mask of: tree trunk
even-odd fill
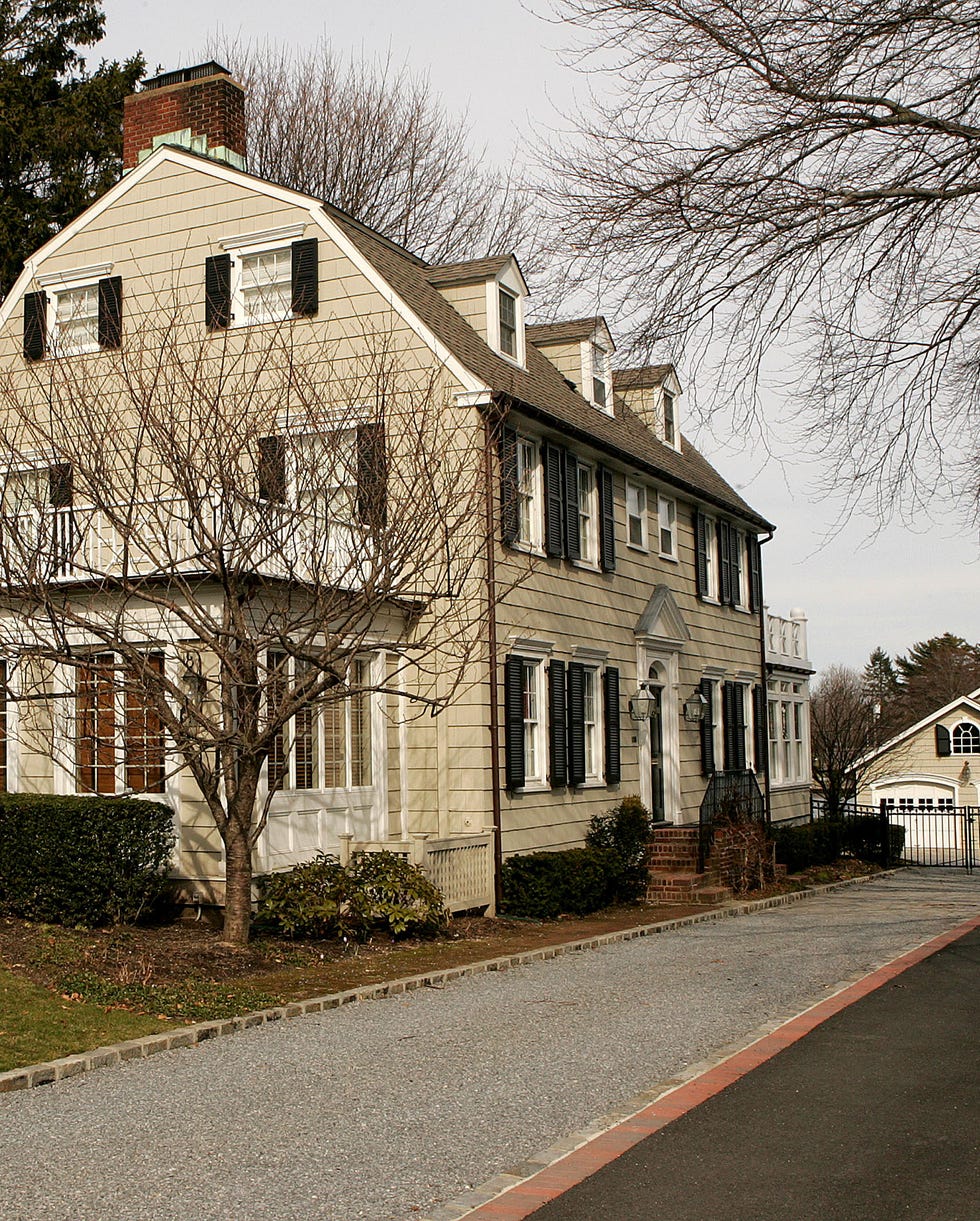
[[[249,833],[249,821],[238,817],[238,811],[232,810],[227,825],[225,840],[225,904],[223,930],[223,943],[244,948],[248,943],[251,917],[252,857]]]

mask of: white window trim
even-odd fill
[[[581,508],[581,484],[579,481],[576,490],[576,500],[579,507],[579,523],[580,559],[573,561],[574,566],[593,571],[599,571],[600,547],[599,533],[600,529],[597,466],[576,456],[576,479],[579,480],[579,472],[584,469],[590,473],[591,483],[588,511],[590,530],[589,539],[585,538],[582,533]]]
[[[547,753],[547,698],[546,675],[546,654],[526,649],[517,653],[521,658],[523,670],[531,669],[533,673],[534,694],[537,707],[537,716],[534,726],[533,734],[536,763],[534,774],[529,773],[526,747],[524,751],[525,781],[519,791],[524,793],[550,791],[547,775],[548,766]],[[522,704],[524,678],[522,672]]]
[[[544,480],[542,464],[541,443],[535,438],[522,434],[517,434],[516,442],[518,458],[518,487],[516,493],[518,500],[517,508],[518,530],[520,532],[520,448],[522,444],[532,446],[534,453],[534,458],[529,521],[530,537],[525,539],[519,533],[512,546],[516,549],[538,556],[544,556]]]
[[[660,558],[669,560],[673,562],[678,562],[678,542],[677,531],[678,527],[677,512],[677,502],[675,498],[666,496],[658,492],[657,505],[657,542]],[[670,532],[671,540],[671,551],[664,551],[662,547],[662,533],[663,507],[666,503],[672,506],[672,520]]]
[[[582,789],[606,787],[605,774],[605,713],[603,697],[602,666],[598,661],[589,663],[582,657],[584,673],[591,675],[593,691],[594,719],[592,723],[594,735],[593,748],[593,769],[589,772],[586,750],[586,773],[584,781],[577,789]],[[585,737],[588,723],[583,720],[583,738]]]
[[[499,279],[487,280],[486,291],[487,329],[490,345],[501,358],[511,364],[521,368],[526,367],[526,342],[524,304],[523,294]],[[502,289],[515,299],[516,356],[511,356],[504,352],[501,345],[500,328],[499,293]]]
[[[583,397],[597,410],[608,416],[614,416],[613,397],[613,382],[611,366],[612,352],[594,338],[580,340],[580,365],[582,373],[581,390]],[[598,349],[604,353],[606,366],[604,375],[600,380],[604,381],[606,388],[606,401],[604,405],[596,401],[593,395],[593,378],[595,374],[594,349]]]
[[[249,248],[240,247],[231,251],[230,299],[230,328],[234,329],[268,325],[281,326],[293,319],[291,304],[281,317],[254,319],[246,319],[243,301],[243,266],[244,260],[260,255],[284,252],[288,254],[291,267],[291,243],[276,242],[272,244]]]
[[[703,601],[716,605],[720,604],[720,585],[717,518],[703,513],[706,548],[707,589],[702,597]]]
[[[748,549],[745,531],[732,525],[731,529],[737,540],[739,567],[738,588],[736,592],[736,601],[734,609],[750,614],[749,597]]]
[[[102,275],[71,280],[60,279],[54,282],[46,291],[45,322],[45,358],[66,359],[77,356],[94,354],[103,350],[98,342],[98,285]],[[85,346],[69,351],[59,351],[57,309],[59,297],[67,293],[94,288],[96,293],[96,339]]]
[[[626,478],[625,502],[626,506],[626,541],[628,549],[645,553],[649,553],[649,494],[645,485],[636,481]],[[641,523],[641,543],[632,542],[630,535],[630,520],[638,516]],[[642,498],[642,504],[639,514],[634,515],[630,513],[630,490],[637,492]]]
[[[380,692],[372,690],[367,693],[371,733],[370,755],[371,784],[357,786],[347,782],[351,778],[353,764],[351,704],[349,694],[340,701],[344,710],[344,754],[345,782],[340,785],[325,785],[325,721],[319,710],[315,708],[313,714],[313,727],[316,783],[311,787],[299,788],[295,786],[295,759],[293,718],[283,729],[287,777],[283,785],[271,795],[277,809],[290,804],[306,804],[309,794],[327,795],[335,805],[347,795],[357,800],[379,793],[381,777],[386,766],[384,746],[380,736],[386,731]],[[361,660],[368,662],[370,684],[377,684],[381,652],[369,650],[350,661]],[[268,757],[263,767],[263,785],[268,789]],[[288,673],[292,676],[295,659],[287,660]]]
[[[968,726],[977,733],[980,733],[980,727],[973,720],[966,718],[961,718],[955,723],[950,731],[950,748],[951,756],[968,758],[980,755],[980,751],[971,750],[967,751],[961,750],[957,750],[954,737],[958,729],[962,726]]]
[[[811,782],[809,695],[807,683],[776,674],[768,679],[766,690],[768,729],[768,751],[769,781],[774,789],[805,786]],[[784,703],[789,708],[788,721],[792,727],[795,716],[794,705],[801,707],[801,723],[800,776],[788,775],[783,765],[785,750],[784,744],[787,740],[796,743],[795,737],[784,738],[781,731],[782,713],[781,707]],[[800,686],[800,691],[792,691],[794,685]],[[776,715],[772,716],[772,706],[775,705]]]
[[[671,387],[665,385],[661,387],[659,420],[662,440],[666,446],[680,453],[680,433],[678,403],[679,395],[677,391]],[[667,439],[666,428],[666,404],[665,395],[669,395],[672,401],[673,411],[673,427],[674,437],[672,441]]]

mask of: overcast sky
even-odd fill
[[[588,107],[590,88],[604,88],[562,61],[575,36],[569,28],[540,18],[517,0],[363,0],[312,4],[307,0],[212,0],[206,5],[190,0],[104,0],[108,35],[95,54],[120,59],[141,49],[150,67],[170,70],[200,61],[202,48],[216,35],[251,42],[279,41],[304,46],[326,37],[336,50],[372,57],[388,55],[427,75],[448,110],[468,112],[476,143],[498,162],[508,158],[520,139],[537,133],[569,131],[575,106]],[[912,643],[947,630],[980,642],[980,540],[975,530],[938,511],[934,520],[918,519],[914,530],[895,523],[871,537],[879,522],[857,517],[827,541],[839,507],[823,501],[815,491],[819,456],[803,454],[777,462],[760,451],[737,453],[724,436],[699,432],[688,423],[688,431],[711,460],[752,505],[779,528],[764,552],[767,603],[775,614],[801,606],[810,618],[810,655],[818,666],[837,661],[860,667],[877,644],[892,653],[905,651]],[[532,0],[538,12],[546,11],[547,0]],[[608,317],[615,338],[616,318]]]

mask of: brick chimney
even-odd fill
[[[244,169],[246,162],[245,96],[243,87],[232,79],[227,69],[214,61],[164,74],[144,81],[139,91],[124,100],[123,159],[124,172],[133,168],[160,144],[176,145]]]

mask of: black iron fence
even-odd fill
[[[754,773],[745,769],[744,771],[715,772],[709,779],[699,810],[699,840],[698,871],[703,872],[711,850],[715,826],[720,822],[766,822],[765,802]]]
[[[881,804],[877,806],[848,803],[836,814],[830,813],[821,799],[815,797],[811,803],[810,821],[819,823],[830,831],[836,830],[840,837],[841,853],[890,865],[903,864],[937,867],[957,867],[972,871],[980,856],[980,811],[977,807]]]

